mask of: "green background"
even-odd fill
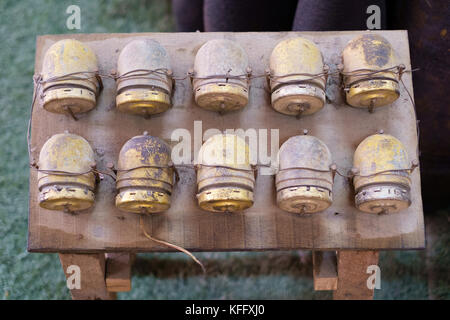
[[[27,252],[28,188],[28,162],[26,142],[26,130],[33,89],[33,77],[36,35],[59,34],[77,32],[90,33],[175,31],[169,2],[136,0],[120,1],[25,1],[1,0],[0,5],[0,227],[0,296],[4,299],[70,299],[70,294],[65,285],[65,279],[57,254],[31,254]],[[197,265],[180,253],[154,254],[139,254],[133,268],[132,291],[118,294],[119,299],[330,299],[330,292],[313,292],[311,253],[306,251],[285,252],[231,253],[202,253],[197,255],[205,264],[208,270],[208,276],[202,276]],[[427,241],[429,249],[420,251],[396,252],[382,252],[380,256],[381,278],[381,290],[375,290],[375,299],[449,299],[450,293],[448,265],[450,264],[448,218],[448,210],[426,213]],[[66,25],[66,7],[76,3],[81,9],[81,30],[67,30]]]

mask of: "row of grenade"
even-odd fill
[[[271,104],[275,110],[284,114],[297,116],[312,114],[322,109],[326,101],[325,96],[328,68],[324,63],[320,49],[310,40],[299,37],[284,40],[277,44],[271,54],[269,67],[266,71],[271,91]],[[123,48],[117,61],[117,73],[114,77],[117,85],[116,106],[122,112],[144,115],[150,115],[163,112],[170,108],[173,85],[173,80],[169,56],[166,51],[158,42],[148,39],[132,40]],[[95,53],[86,45],[76,40],[66,39],[57,42],[50,47],[44,57],[42,77],[43,89],[43,107],[50,112],[75,114],[88,111],[96,106],[96,100],[101,88],[101,80],[98,76],[98,65]],[[190,73],[195,101],[200,107],[221,112],[241,109],[248,104],[251,72],[246,51],[236,42],[224,39],[215,39],[207,42],[199,49],[196,55],[193,69]],[[394,71],[398,61],[390,43],[384,38],[376,34],[369,33],[357,37],[349,42],[342,52],[342,71],[347,103],[355,107],[373,108],[390,104],[399,97],[398,74]]]
[[[249,146],[243,138],[233,134],[218,134],[209,138],[200,148],[197,172],[197,203],[202,209],[212,212],[231,212],[242,211],[252,206],[254,202],[255,174],[251,164]],[[275,181],[278,207],[286,211],[296,213],[311,213],[323,211],[332,204],[334,175],[337,170],[328,147],[318,138],[306,134],[290,137],[281,147],[278,156],[279,165]],[[65,133],[52,136],[42,147],[39,158],[38,171],[39,204],[42,208],[72,212],[89,208],[93,205],[96,185],[94,152],[86,140],[76,134]],[[171,161],[171,147],[159,138],[145,134],[129,139],[123,146],[118,157],[116,184],[117,194],[114,202],[120,210],[137,213],[154,213],[169,210],[174,182],[174,167]],[[379,133],[368,137],[361,142],[354,153],[354,167],[358,172],[353,179],[356,207],[362,211],[372,213],[389,213],[401,211],[411,204],[410,194],[411,180],[407,170],[409,166],[408,155],[402,143],[391,135]]]

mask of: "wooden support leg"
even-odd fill
[[[67,279],[68,285],[71,291],[72,299],[76,300],[115,299],[115,293],[108,292],[106,288],[105,273],[105,254],[101,253],[97,254],[66,254],[60,253],[59,255],[61,264]]]
[[[109,292],[125,292],[131,290],[131,265],[132,267],[133,254],[128,253],[124,252],[125,253],[106,253],[106,287]]]
[[[314,286],[314,290],[336,290],[338,281],[336,255],[336,251],[313,251],[313,270]]]
[[[344,250],[342,251],[338,251],[337,258],[338,282],[336,290],[333,297],[336,300],[341,300],[345,299],[352,300],[368,300],[373,299],[373,289],[369,289],[367,285],[367,281],[371,274],[366,272],[369,265],[378,265],[378,251],[350,251]]]

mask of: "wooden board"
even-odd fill
[[[329,81],[327,93],[334,102],[325,106],[319,113],[299,119],[278,113],[271,108],[265,78],[252,79],[249,105],[241,111],[223,115],[205,110],[195,105],[189,79],[177,82],[173,98],[173,107],[163,114],[147,119],[117,112],[115,108],[115,82],[107,78],[96,108],[75,121],[69,117],[46,112],[38,100],[33,113],[31,144],[34,158],[38,159],[40,148],[51,135],[68,130],[87,139],[96,152],[98,168],[105,171],[107,162],[116,163],[120,148],[128,139],[145,131],[169,141],[174,128],[186,128],[194,136],[194,121],[202,121],[202,132],[210,128],[225,129],[279,129],[280,145],[292,136],[300,134],[304,128],[325,142],[331,150],[334,160],[344,172],[351,167],[354,150],[364,138],[380,129],[399,138],[407,148],[410,159],[417,159],[417,141],[415,112],[406,92],[401,86],[401,96],[393,105],[377,110],[374,114],[347,106],[340,95],[339,80],[336,76]],[[380,216],[362,213],[355,209],[353,189],[346,179],[337,176],[335,180],[333,205],[327,211],[307,216],[301,216],[281,211],[275,204],[274,176],[259,176],[256,185],[254,206],[241,214],[215,214],[199,210],[196,201],[196,179],[194,170],[180,169],[181,179],[174,189],[170,211],[145,218],[146,229],[154,236],[195,251],[295,249],[299,248],[319,250],[334,249],[411,249],[424,247],[424,228],[419,169],[412,174],[412,204],[410,208],[397,214]],[[138,215],[118,211],[114,206],[115,184],[108,176],[101,182],[97,192],[95,206],[90,210],[74,215],[44,210],[38,206],[37,171],[30,170],[29,251],[37,252],[154,251],[167,251],[166,247],[162,247],[145,238],[139,228]],[[192,66],[196,52],[208,39],[225,38],[239,42],[247,51],[254,74],[264,74],[273,47],[280,41],[289,37],[302,36],[313,40],[321,49],[326,63],[333,68],[340,63],[340,52],[348,41],[363,32],[278,32],[274,33],[170,33],[50,35],[37,37],[35,72],[40,74],[43,57],[48,47],[58,40],[70,37],[86,42],[98,55],[100,73],[109,73],[116,68],[116,62],[121,49],[131,40],[143,37],[156,39],[166,48],[171,58],[174,77],[183,77]],[[380,31],[392,44],[402,63],[410,70],[409,45],[406,31]],[[405,74],[403,80],[412,94],[411,74]]]

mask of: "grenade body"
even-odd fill
[[[254,172],[251,169],[249,148],[247,143],[239,136],[232,134],[219,134],[211,137],[201,147],[199,153],[199,168],[197,172],[197,178],[198,192],[197,197],[199,205],[202,209],[212,212],[233,212],[245,210],[253,205],[253,193],[255,182]]]
[[[357,208],[362,211],[370,213],[388,213],[397,212],[407,208],[411,204],[410,193],[411,179],[410,181],[409,173],[403,170],[410,167],[407,151],[402,143],[393,136],[385,134],[376,134],[368,137],[361,142],[357,148],[354,155],[354,166],[359,172],[353,179],[354,186],[356,191],[355,202]]]
[[[91,170],[95,164],[94,153],[88,142],[80,136],[73,134],[66,133],[53,135],[43,146],[40,153],[38,166],[41,171],[38,174],[38,188],[40,192],[39,202],[40,206],[46,209],[72,212],[86,209],[92,206],[94,202],[95,176]],[[59,171],[53,174],[48,170]],[[64,174],[65,171],[72,174]]]
[[[117,82],[117,88],[116,105],[119,110],[123,112],[142,115],[148,115],[160,113],[166,111],[171,105],[172,81],[168,74],[170,71],[170,62],[169,57],[166,51],[157,41],[147,39],[131,41],[123,48],[119,56],[117,66],[118,77]],[[141,75],[150,71],[156,71],[149,74]]]
[[[95,53],[87,46],[79,41],[71,39],[65,39],[57,42],[48,49],[43,59],[42,80],[44,81],[43,92],[43,107],[48,111],[55,113],[74,114],[86,112],[92,109],[96,106],[96,98],[100,90],[100,83],[94,74],[98,71],[98,65]],[[66,77],[66,80],[48,81],[56,77]],[[81,72],[84,74],[69,74]]]
[[[277,203],[280,208],[286,211],[296,213],[313,213],[322,211],[328,208],[332,202],[333,173],[330,169],[332,162],[331,153],[326,145],[316,137],[304,135],[300,135],[289,138],[281,147],[279,153],[279,171],[276,176]]]
[[[246,76],[248,69],[248,56],[244,49],[234,41],[222,39],[215,39],[207,42],[200,48],[196,55],[194,65],[194,71],[193,88],[196,103],[203,108],[220,112],[224,112],[241,109],[247,105],[248,101],[248,94],[249,86]],[[239,79],[235,78],[227,78],[226,75],[233,76],[239,76]]]
[[[355,38],[348,43],[342,52],[343,68],[344,73],[353,73],[353,75],[344,75],[344,83],[346,88],[346,99],[348,104],[355,107],[367,107],[371,108],[383,106],[393,103],[400,95],[397,75],[391,71],[382,72],[364,76],[371,70],[377,71],[397,66],[397,59],[394,51],[390,43],[383,37],[376,34],[365,34]],[[355,71],[360,69],[368,69],[360,71]]]
[[[315,75],[324,73],[324,67],[322,55],[318,47],[311,41],[304,38],[298,37],[281,41],[273,50],[270,59],[270,72],[271,76],[270,85],[272,93],[271,98],[272,106],[275,110],[284,114],[293,115],[307,115],[312,114],[322,109],[325,103],[325,91],[326,79],[324,75],[311,80],[311,76],[298,74],[308,74]]]
[[[118,162],[116,186],[118,193],[115,200],[116,206],[121,210],[129,212],[146,214],[161,212],[169,209],[173,184],[173,168],[169,166],[171,157],[171,150],[169,145],[159,138],[143,134],[145,135],[136,136],[127,141],[123,146],[120,152]]]

